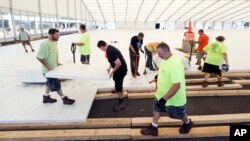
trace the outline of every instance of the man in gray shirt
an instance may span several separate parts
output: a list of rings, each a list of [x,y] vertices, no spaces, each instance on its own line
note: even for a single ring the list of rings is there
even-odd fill
[[[25,31],[24,32],[24,28],[22,26],[20,29],[21,31],[19,33],[19,40],[22,44],[24,48],[26,53],[29,51],[26,49],[26,44],[30,46],[32,52],[34,52],[34,48],[33,50],[31,43],[30,45],[30,38],[29,34]]]

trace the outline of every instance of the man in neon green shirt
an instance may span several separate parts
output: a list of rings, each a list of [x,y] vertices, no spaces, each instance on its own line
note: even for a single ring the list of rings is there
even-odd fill
[[[157,136],[158,134],[158,122],[160,118],[160,112],[168,112],[170,118],[179,119],[183,121],[183,124],[179,130],[180,133],[184,134],[189,133],[193,125],[193,122],[188,117],[185,110],[185,106],[187,101],[185,89],[186,89],[185,82],[185,78],[184,67],[180,59],[172,54],[168,45],[164,43],[160,43],[157,47],[157,50],[159,57],[163,59],[160,65],[159,71],[158,72],[157,85],[157,89],[153,106],[153,119],[152,123],[149,127],[143,128],[141,130],[141,134],[146,135],[150,135]]]
[[[58,61],[58,55],[57,42],[59,38],[60,32],[59,34],[59,30],[53,28],[51,29],[50,29],[48,33],[49,35],[49,39],[41,43],[39,50],[37,54],[37,58],[40,62],[42,65],[42,71],[44,75],[48,72],[54,69],[60,65],[61,65]],[[50,92],[57,91],[57,92],[61,97],[63,101],[63,104],[70,105],[74,104],[75,102],[75,100],[71,99],[64,95],[61,89],[61,87],[60,80],[57,78],[45,78],[47,79],[46,86],[45,94],[43,96],[43,103],[53,103],[57,102],[57,100],[50,97]]]
[[[80,41],[76,43],[73,43],[78,46],[79,46],[79,51],[81,55],[80,60],[82,63],[83,64],[89,64],[90,60],[90,55],[91,51],[90,47],[89,34],[87,33],[86,26],[83,24],[80,25],[80,30],[82,34],[81,33]]]
[[[222,74],[220,68],[219,68],[223,63],[225,60],[225,64],[228,68],[229,66],[227,56],[227,48],[223,42],[225,39],[226,38],[222,36],[218,36],[217,38],[216,36],[216,42],[214,42],[208,45],[204,48],[203,49],[207,54],[204,65],[203,66],[202,72],[205,72],[205,79],[202,85],[204,87],[208,87],[208,80],[211,74],[216,74],[218,78],[218,84],[216,84],[220,87],[224,86],[224,84],[222,81]]]

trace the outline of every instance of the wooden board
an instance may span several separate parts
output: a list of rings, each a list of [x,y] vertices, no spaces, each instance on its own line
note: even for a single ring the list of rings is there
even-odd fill
[[[247,73],[250,71],[246,70],[246,72],[231,72],[225,73],[224,72],[223,77],[250,77],[250,73]],[[196,75],[200,75],[198,76],[203,75],[205,74],[202,72],[187,72],[184,74],[189,76]]]
[[[197,83],[205,81],[204,80],[204,78],[197,78],[195,79],[186,79],[186,83]],[[210,78],[209,77],[208,82],[216,82],[219,80],[216,78]],[[222,81],[228,81],[231,79],[227,78],[222,78]]]
[[[117,94],[109,93],[101,93],[103,94],[98,94],[95,96],[95,100],[111,99],[118,98],[118,94],[116,93]],[[123,93],[125,98],[126,97],[128,96],[127,91],[124,91]]]
[[[131,129],[132,136],[132,140],[149,139],[161,139],[178,138],[192,138],[209,137],[216,137],[229,136],[229,126],[217,126],[213,127],[196,127],[191,130],[189,134],[181,134],[179,133],[179,129],[178,127],[172,128],[159,128],[159,135],[155,137],[153,136],[147,136],[141,135],[140,130],[141,129]]]
[[[59,123],[61,122],[53,123],[43,123],[17,124],[0,124],[0,131],[15,130],[41,130],[60,129],[76,129],[95,128],[113,128],[120,127],[124,128],[127,127],[131,127],[131,118],[95,118],[91,119],[87,119],[86,122],[77,122]]]
[[[214,96],[239,96],[250,95],[250,90],[212,90],[208,91],[186,91],[187,97],[197,97]],[[148,93],[129,93],[128,95],[128,99],[137,99],[150,98],[154,98],[155,92],[152,92]]]
[[[250,84],[250,80],[234,80],[231,82],[244,85]]]
[[[242,85],[238,84],[226,84],[222,87],[218,87],[217,85],[208,85],[208,87],[204,88],[200,85],[201,86],[186,86],[186,90],[190,91],[193,90],[191,91],[198,90],[213,90],[228,89],[238,89],[242,88]]]
[[[195,125],[206,125],[211,124],[236,123],[250,122],[250,113],[246,113],[242,114],[230,114],[212,115],[205,115],[193,116],[189,116],[189,118],[193,121]],[[140,117],[136,118],[132,118],[132,127],[148,126],[152,121],[152,117]],[[180,120],[172,119],[168,117],[161,117],[159,121],[159,125],[162,126],[172,126],[181,125],[182,123]]]
[[[131,137],[131,129],[127,128],[123,128],[117,129],[118,128],[114,128],[112,129],[79,129],[59,130],[47,130],[27,131],[0,131],[0,140],[23,140],[27,141],[28,140],[97,140],[104,139],[108,140],[115,139],[130,139]]]

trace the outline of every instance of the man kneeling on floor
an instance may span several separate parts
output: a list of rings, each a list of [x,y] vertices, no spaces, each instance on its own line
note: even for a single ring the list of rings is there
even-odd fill
[[[101,40],[97,44],[98,48],[103,51],[106,52],[106,56],[110,65],[108,69],[107,69],[110,79],[113,75],[113,79],[115,83],[115,91],[119,92],[118,93],[119,100],[118,105],[117,105],[113,108],[113,112],[117,112],[125,108],[125,105],[123,93],[123,80],[127,73],[127,65],[124,58],[121,53],[118,49],[110,45],[106,45],[108,44],[106,42]],[[112,66],[113,70],[111,71],[110,72]]]
[[[168,112],[170,118],[182,120],[183,124],[179,130],[180,133],[184,134],[189,133],[193,125],[193,122],[188,117],[185,110],[185,106],[187,101],[185,89],[186,89],[185,82],[185,78],[184,67],[180,59],[176,56],[172,54],[168,45],[164,43],[160,43],[157,47],[158,56],[163,59],[162,60],[162,61],[159,68],[157,82],[157,90],[155,96],[153,107],[153,119],[152,124],[148,127],[142,128],[141,130],[141,134],[146,135],[150,135],[157,136],[158,134],[158,122],[160,118],[160,112]]]
[[[62,64],[58,63],[58,55],[57,42],[59,38],[60,32],[59,34],[59,30],[51,28],[48,33],[50,38],[41,43],[40,48],[37,54],[37,59],[41,62],[42,66],[42,71],[44,75],[49,71],[50,71]],[[61,87],[60,80],[56,78],[46,78],[47,80],[46,84],[46,89],[45,93],[43,97],[43,103],[53,103],[57,102],[57,100],[50,97],[50,91],[52,92],[57,91],[57,92],[61,97],[63,101],[63,104],[70,105],[74,104],[75,100],[71,99],[64,95],[61,89]]]

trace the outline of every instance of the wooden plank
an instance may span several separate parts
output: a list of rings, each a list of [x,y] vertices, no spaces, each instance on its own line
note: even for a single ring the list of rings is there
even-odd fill
[[[180,134],[178,130],[179,130],[179,127],[173,127],[159,128],[159,136],[156,137],[152,136],[147,136],[141,135],[140,130],[140,128],[133,129],[127,128],[100,129],[80,129],[60,130],[49,130],[27,131],[1,131],[0,134],[0,140],[16,140],[14,141],[23,140],[78,140],[104,140],[125,139],[129,140],[131,139],[135,140],[142,139],[156,139],[179,138],[187,138],[208,137],[229,136],[229,126],[215,126],[213,127],[195,127],[191,130],[189,134]]]
[[[241,96],[250,95],[250,90],[211,90],[209,91],[186,91],[187,96],[190,97],[197,97],[214,96]],[[152,92],[148,93],[129,93],[128,95],[128,99],[137,99],[150,98],[154,98],[155,92]]]
[[[42,130],[61,129],[76,129],[95,128],[113,128],[120,127],[124,128],[127,127],[131,127],[131,118],[96,118],[90,119],[92,118],[88,119],[87,118],[86,122],[74,122],[62,123],[58,122],[50,123],[39,123],[13,124],[0,124],[0,131],[15,130]]]
[[[123,128],[117,129],[119,128],[115,128],[111,129],[79,129],[59,130],[47,130],[27,131],[0,131],[0,140],[27,140],[101,140],[124,139],[131,139],[131,129],[127,128]]]
[[[231,82],[244,85],[250,84],[250,80],[234,80]]]
[[[242,88],[242,85],[238,84],[226,84],[222,87],[218,87],[217,85],[208,85],[208,87],[204,88],[200,85],[201,86],[186,86],[186,90],[192,91],[191,90],[193,91],[196,90],[213,90],[228,89],[238,89]]]
[[[208,91],[187,91],[187,96],[190,97],[198,97],[203,96],[201,97],[208,96],[243,96],[250,95],[250,90],[210,90]]]
[[[214,127],[198,127],[192,128],[192,129],[189,134],[181,134],[179,133],[179,129],[178,127],[174,128],[160,128],[158,129],[159,133],[159,135],[155,137],[156,136],[147,136],[141,135],[140,130],[141,129],[131,129],[132,136],[132,140],[150,139],[163,139],[180,138],[193,138],[210,137],[220,137],[229,136],[229,126],[216,126]]]
[[[197,83],[205,81],[204,80],[204,78],[197,78],[195,79],[186,79],[186,83]],[[209,77],[208,82],[216,82],[219,80],[216,78],[210,78]],[[222,78],[222,81],[230,81],[230,79],[228,78]]]
[[[95,96],[95,100],[99,100],[110,99],[118,98],[118,94],[108,93],[101,93],[103,94],[98,94]],[[127,97],[128,96],[127,91],[122,92],[124,93],[124,97]]]
[[[191,118],[195,125],[201,125],[218,124],[222,124],[237,123],[250,122],[250,113],[245,113],[243,114],[230,114],[212,115],[205,115],[193,116],[189,116],[189,118]],[[152,117],[139,117],[135,118],[132,118],[132,127],[148,126],[152,121]],[[176,119],[172,119],[168,117],[161,117],[159,121],[159,125],[162,126],[172,126],[181,125],[182,123],[181,121]]]
[[[249,70],[244,71],[246,72],[231,72],[225,73],[224,72],[223,77],[250,77],[250,75]],[[205,74],[202,72],[186,72],[185,75],[191,76],[196,75],[200,76]]]

